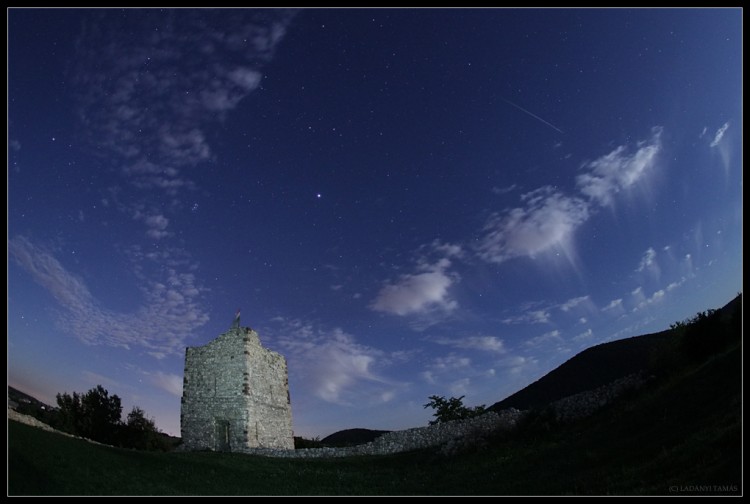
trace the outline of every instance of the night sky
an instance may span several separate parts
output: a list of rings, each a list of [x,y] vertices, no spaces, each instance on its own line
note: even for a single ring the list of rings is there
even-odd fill
[[[124,414],[137,404],[167,433],[178,435],[185,346],[204,345],[229,328],[239,307],[242,325],[258,330],[262,343],[288,359],[294,435],[322,437],[344,428],[400,429],[426,425],[433,411],[422,408],[430,395],[463,396],[465,405],[491,404],[524,387],[584,349],[602,342],[659,331],[702,310],[721,307],[742,290],[742,11],[738,9],[595,10],[29,10],[8,10],[8,383],[52,405],[58,392],[84,392],[99,384],[123,399]]]

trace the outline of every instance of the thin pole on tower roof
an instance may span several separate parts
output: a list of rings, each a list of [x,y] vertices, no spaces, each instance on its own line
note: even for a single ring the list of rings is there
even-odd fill
[[[239,328],[240,326],[240,309],[238,308],[235,315],[231,328]]]

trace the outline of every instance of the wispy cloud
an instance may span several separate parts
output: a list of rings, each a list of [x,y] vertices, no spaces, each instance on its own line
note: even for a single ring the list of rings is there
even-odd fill
[[[576,184],[581,193],[598,205],[607,206],[611,205],[616,194],[631,187],[640,180],[655,166],[658,155],[661,149],[661,128],[657,127],[652,129],[652,134],[649,139],[638,143],[638,149],[631,153],[627,146],[620,146],[608,154],[585,164],[581,168],[587,172],[576,177]]]
[[[684,277],[683,277],[679,280],[668,284],[665,290],[669,292],[678,288],[683,285],[687,280],[688,282],[688,278]]]
[[[451,395],[465,395],[468,391],[468,387],[471,382],[471,377],[487,373],[478,371],[473,364],[472,359],[466,356],[451,352],[450,354],[435,357],[426,365],[426,369],[419,374],[421,378],[430,385],[437,386],[437,390],[445,388]]]
[[[488,262],[501,263],[513,258],[526,256],[533,257],[556,247],[567,251],[570,247],[570,240],[575,229],[589,218],[589,210],[587,204],[581,199],[568,197],[550,186],[546,186],[525,194],[521,198],[524,205],[490,217],[483,230],[485,234],[478,248],[479,256]]]
[[[590,305],[591,303],[590,298],[587,294],[587,296],[583,296],[570,299],[560,305],[560,309],[565,312],[568,312],[574,308],[581,305]]]
[[[602,312],[614,312],[620,314],[624,312],[623,303],[623,298],[619,298],[611,301],[609,304],[602,308]]]
[[[451,394],[454,396],[466,395],[468,393],[470,384],[471,384],[471,378],[466,377],[453,381],[448,387]]]
[[[121,390],[125,387],[121,382],[95,372],[86,370],[82,372],[84,378],[93,389],[96,385],[100,385],[110,389],[107,391],[116,390]]]
[[[583,173],[576,177],[576,188],[580,195],[568,195],[556,187],[544,186],[521,195],[519,206],[491,214],[484,226],[477,244],[470,247],[481,260],[499,264],[512,259],[523,257],[535,258],[544,254],[549,258],[551,252],[561,253],[575,267],[577,262],[573,240],[575,231],[600,207],[612,204],[615,194],[628,190],[642,180],[655,167],[661,147],[662,127],[653,127],[649,138],[639,142],[634,146],[622,145],[603,156],[582,166]],[[450,258],[463,258],[466,247],[452,245],[461,253],[449,254],[444,250],[444,257],[436,262],[421,261],[418,273],[401,275],[397,280],[386,283],[370,306],[373,310],[402,315],[416,314],[436,311],[449,312],[457,307],[456,301],[449,296],[449,289],[459,278],[458,274],[448,272],[452,265]],[[526,323],[548,323],[550,318],[549,310],[535,310],[503,319],[505,324]],[[561,310],[568,311],[584,302],[589,310],[595,310],[590,297],[573,298],[559,306]],[[514,185],[504,189],[493,188],[494,193],[502,194],[517,189]]]
[[[720,143],[730,125],[728,121],[718,129],[715,134],[714,138],[710,144],[710,147],[717,147]]]
[[[730,169],[731,154],[730,143],[725,137],[725,135],[731,123],[727,122],[719,128],[716,132],[710,145],[711,149],[715,148],[719,156],[726,176],[728,177]]]
[[[573,336],[573,341],[577,342],[581,342],[590,340],[593,336],[593,332],[590,328],[585,331],[581,333],[574,337]]]
[[[554,345],[558,345],[563,342],[563,338],[560,335],[560,330],[552,330],[554,331],[547,332],[539,336],[534,337],[524,342],[524,346],[532,348],[537,348],[543,346]]]
[[[513,355],[515,356],[510,356],[497,362],[497,367],[512,375],[517,375],[528,372],[538,366],[538,361],[535,357],[529,356],[523,357],[525,356]]]
[[[481,350],[479,351],[502,353],[506,351],[502,340],[494,336],[469,336],[471,337],[459,338],[446,338],[436,339],[435,342],[442,345],[446,345],[458,348]]]
[[[281,328],[271,330],[276,335],[275,340],[283,349],[289,361],[290,374],[296,385],[306,392],[324,401],[342,405],[348,405],[383,402],[383,398],[393,398],[403,384],[382,377],[379,370],[388,365],[393,360],[402,360],[403,356],[399,355],[394,358],[382,351],[375,348],[357,343],[354,337],[337,328],[332,330],[323,330],[297,320],[283,322]]]
[[[81,122],[80,132],[96,146],[96,151],[119,171],[126,183],[123,187],[134,191],[126,197],[127,204],[115,206],[126,213],[149,200],[164,219],[164,195],[168,196],[171,210],[181,207],[184,192],[197,189],[191,173],[195,167],[215,158],[211,133],[243,100],[260,86],[263,68],[272,58],[294,14],[286,10],[260,11],[238,10],[229,17],[218,11],[185,9],[164,11],[134,9],[125,12],[102,10],[88,16],[76,44],[76,56],[68,71],[76,94],[77,111]],[[159,240],[169,237],[165,220],[144,220],[147,237]]]
[[[658,302],[662,301],[666,294],[665,290],[660,289],[654,292],[651,296],[647,298],[643,295],[641,290],[633,296],[638,299],[638,303],[633,310],[634,312],[645,308]]]
[[[636,272],[642,272],[646,270],[652,269],[654,266],[658,267],[655,262],[656,256],[656,251],[651,247],[645,251],[643,256],[640,261],[638,267],[636,268]]]
[[[148,228],[147,235],[152,238],[156,239],[160,239],[170,235],[170,234],[166,229],[170,221],[163,215],[159,214],[157,215],[151,215],[145,218],[145,222]]]
[[[460,279],[459,274],[448,272],[452,262],[445,257],[431,264],[422,259],[415,273],[401,275],[396,281],[387,282],[370,305],[371,310],[389,313],[401,316],[416,314],[424,314],[437,310],[447,312],[454,310],[458,305],[449,295],[449,288]],[[460,248],[450,250],[457,254]]]
[[[636,306],[640,304],[646,300],[646,298],[643,292],[643,288],[640,286],[636,288],[630,293],[632,300],[633,304],[637,305]]]
[[[551,314],[547,309],[539,309],[537,310],[528,310],[520,315],[504,318],[501,323],[508,324],[532,324],[549,323]]]
[[[458,258],[463,257],[464,253],[463,247],[458,244],[440,242],[439,240],[435,240],[430,245],[421,247],[421,250],[426,252],[428,254],[436,254],[442,257],[449,258],[457,257]]]
[[[598,207],[611,205],[616,194],[629,189],[644,178],[655,166],[661,147],[662,128],[654,127],[649,138],[638,143],[634,148],[624,144],[598,159],[583,164],[581,174],[576,177],[576,187],[581,195],[567,195],[552,186],[546,186],[521,195],[521,206],[491,215],[483,229],[483,236],[477,248],[479,256],[488,262],[501,263],[517,257],[534,257],[545,252],[555,250],[562,251],[571,262],[574,256],[572,243],[573,235],[577,228],[589,219],[592,212]]]
[[[448,370],[463,369],[468,368],[471,364],[471,360],[469,357],[463,356],[453,353],[446,356],[435,357],[429,367],[434,371],[443,372]]]
[[[166,249],[158,253],[144,253],[136,246],[127,252],[132,262],[133,272],[143,296],[143,305],[132,313],[122,313],[104,308],[101,302],[94,298],[83,280],[67,270],[51,253],[34,244],[25,237],[17,236],[9,241],[8,248],[10,258],[23,269],[56,300],[58,306],[57,323],[66,332],[91,345],[105,345],[130,349],[140,349],[157,358],[173,355],[182,355],[185,347],[185,340],[209,320],[201,301],[203,289],[197,282],[191,270],[192,264],[186,253],[175,249]]]
[[[518,189],[520,187],[516,184],[512,184],[512,185],[504,187],[499,187],[495,186],[491,189],[494,194],[501,195],[507,194],[512,192]]]
[[[156,372],[144,372],[153,384],[172,395],[178,397],[182,397],[183,387],[183,377],[179,375],[158,371]]]

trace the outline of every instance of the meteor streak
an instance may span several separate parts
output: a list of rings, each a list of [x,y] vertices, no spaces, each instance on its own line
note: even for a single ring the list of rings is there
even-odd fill
[[[560,133],[564,133],[563,131],[549,122],[536,115],[522,107],[508,100],[503,98],[503,101],[529,115],[554,129]]]

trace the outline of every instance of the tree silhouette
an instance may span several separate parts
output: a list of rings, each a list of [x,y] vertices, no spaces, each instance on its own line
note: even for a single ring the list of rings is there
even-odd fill
[[[155,425],[154,421],[146,417],[145,413],[141,408],[134,406],[128,415],[124,429],[123,442],[125,447],[143,450],[167,450],[166,444]]]
[[[477,406],[472,408],[463,405],[462,400],[465,396],[461,396],[457,398],[453,397],[446,399],[441,396],[434,395],[429,397],[430,401],[423,407],[436,409],[433,415],[436,419],[429,422],[430,426],[438,423],[475,417],[484,413],[486,409],[484,405]]]

